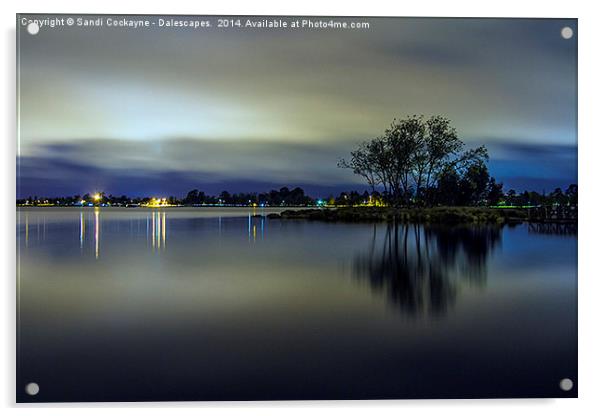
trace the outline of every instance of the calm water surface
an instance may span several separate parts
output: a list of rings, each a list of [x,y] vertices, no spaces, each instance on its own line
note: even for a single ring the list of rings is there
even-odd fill
[[[270,220],[252,216],[273,211],[241,209],[100,209],[19,209],[17,230],[19,266],[17,395],[18,401],[234,400],[501,397],[576,397],[576,388],[567,393],[559,389],[559,381],[567,377],[577,381],[577,237],[571,230],[527,227],[458,227],[355,224]],[[23,388],[30,381],[41,385],[38,396],[26,396]]]

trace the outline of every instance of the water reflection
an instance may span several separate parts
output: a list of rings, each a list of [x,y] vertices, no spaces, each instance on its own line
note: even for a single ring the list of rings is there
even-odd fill
[[[423,226],[403,224],[388,224],[383,233],[375,224],[370,249],[366,252],[355,256],[353,264],[353,276],[361,281],[367,281],[374,292],[383,293],[391,303],[402,312],[411,316],[444,314],[454,304],[461,282],[484,287],[487,279],[487,262],[491,252],[501,242],[501,228],[492,226],[451,227],[441,226]]]
[[[330,223],[263,219],[247,210],[163,209],[37,209],[19,211],[19,368],[17,386],[34,380],[47,387],[34,400],[157,400],[156,392],[167,392],[161,399],[263,399],[476,397],[525,396],[549,397],[558,393],[558,378],[576,378],[576,254],[576,239],[529,233],[526,224],[512,228],[411,226],[406,225]],[[124,368],[147,383],[132,383],[114,368]],[[33,400],[22,393],[18,400]]]
[[[85,238],[85,220],[84,213],[82,212],[80,212],[80,231],[79,235],[80,241],[80,250],[84,250],[83,249]]]
[[[578,227],[577,223],[529,223],[528,228],[529,232],[540,234],[559,235],[576,236],[578,232]]]
[[[99,258],[99,254],[100,240],[99,242],[100,234],[100,213],[98,208],[95,208],[94,215],[94,227],[95,231],[94,235],[95,247],[95,258],[97,259]]]
[[[94,251],[95,257],[97,260],[100,256],[100,242],[101,224],[101,220],[100,209],[95,208],[93,214],[93,224],[92,222]],[[85,250],[87,237],[86,232],[87,224],[88,220],[85,211],[80,211],[78,220],[79,227],[78,238],[79,246],[81,253],[84,254]],[[46,240],[45,232],[43,240]],[[42,217],[44,221],[46,217]]]
[[[25,247],[27,248],[29,244],[29,213],[26,212],[25,215]]]
[[[94,255],[96,259],[100,258],[102,249],[103,232],[111,234],[122,234],[123,221],[116,221],[109,216],[106,220],[106,224],[103,223],[103,216],[109,215],[96,208],[92,211],[82,210],[77,214],[78,238],[79,247],[82,255],[90,252],[85,249],[93,246]],[[167,211],[154,210],[138,218],[129,219],[129,235],[134,238],[141,236],[146,239],[146,243],[153,253],[159,253],[165,251],[167,246],[167,237],[169,225]],[[253,243],[264,238],[266,221],[264,216],[248,214],[246,223],[240,231],[248,236],[248,241]],[[46,241],[46,215],[34,217],[35,226],[37,227],[38,241]],[[193,229],[207,220],[202,218],[188,218],[180,219],[175,221],[186,222],[188,229]],[[25,248],[28,248],[31,223],[28,213],[24,213],[24,220]],[[223,219],[220,215],[213,220],[217,222],[217,238],[221,237],[225,226]],[[139,232],[146,226],[146,232]],[[105,244],[108,237],[104,236]]]
[[[254,215],[248,214],[248,238],[249,242],[256,242],[257,238],[258,230],[258,226],[257,221],[259,224],[259,237],[262,241],[264,239],[265,217],[261,215],[253,214]],[[255,213],[255,211],[252,212]],[[221,221],[220,224],[221,227]]]
[[[166,245],[166,216],[165,212],[156,211],[151,213],[151,238],[153,251],[157,250],[158,251],[164,250]]]
[[[30,248],[32,241],[38,246],[48,240],[64,240],[65,224],[72,224],[75,229],[66,241],[70,241],[79,251],[82,256],[93,255],[95,259],[100,259],[105,248],[112,244],[113,238],[122,239],[128,235],[134,245],[139,244],[146,245],[154,254],[166,251],[170,225],[175,227],[174,239],[181,233],[188,233],[202,226],[204,228],[214,221],[215,226],[214,231],[206,230],[214,234],[198,236],[200,238],[223,238],[226,233],[231,234],[233,227],[251,243],[264,239],[266,231],[266,220],[264,216],[252,213],[246,213],[237,217],[243,221],[229,221],[234,215],[217,216],[213,218],[189,216],[178,211],[156,210],[144,212],[134,212],[130,217],[126,217],[124,211],[110,211],[98,208],[74,211],[24,210],[20,213],[18,231],[24,248]]]

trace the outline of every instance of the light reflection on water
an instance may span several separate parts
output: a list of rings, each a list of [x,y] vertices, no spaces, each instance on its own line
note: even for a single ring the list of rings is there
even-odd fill
[[[150,219],[151,223],[150,227],[151,231],[150,236],[152,243],[153,253],[155,250],[159,251],[164,250],[166,245],[166,225],[165,212],[155,211],[150,214]],[[147,223],[149,221],[147,217]],[[149,236],[147,233],[147,239]]]
[[[19,209],[17,231],[20,271],[18,383],[35,379],[42,387],[35,399],[19,393],[19,400],[145,400],[379,398],[572,396],[557,389],[560,378],[576,378],[576,235],[550,227],[455,227],[382,224],[340,224],[291,220],[270,220],[256,215],[273,211],[240,209],[100,209]]]
[[[155,209],[141,210],[137,215],[131,215],[131,209],[127,219],[129,235],[140,234],[141,225],[144,225],[147,244],[152,252],[160,252],[166,248],[169,223],[167,210]],[[100,208],[85,209],[78,209],[78,226],[79,244],[82,254],[86,254],[85,249],[89,247],[93,247],[95,258],[99,258],[101,254],[101,237],[104,217],[108,216],[109,221],[124,220],[114,217],[120,215],[117,209],[104,210]],[[73,214],[74,210],[66,208],[59,211],[53,209],[45,211],[41,209],[20,209],[21,223],[17,225],[23,230],[23,241],[25,248],[29,248],[30,238],[30,228],[35,228],[35,242],[44,242],[47,237],[47,220],[51,219],[51,223],[69,221],[68,215],[62,215],[62,219],[51,218],[57,214]],[[263,239],[266,219],[263,215],[274,212],[280,212],[284,209],[260,210],[261,215],[257,209],[238,210],[238,216],[241,212],[248,211],[246,227],[246,233],[250,242],[254,242],[258,239]],[[214,217],[218,224],[218,234],[221,235],[224,215],[219,215]],[[173,219],[186,218],[181,212],[176,212]],[[87,235],[86,233],[87,228],[92,229],[94,233]],[[202,215],[197,218],[208,218],[208,215]],[[228,213],[227,218],[233,217],[232,213]],[[33,219],[34,226],[29,225]]]

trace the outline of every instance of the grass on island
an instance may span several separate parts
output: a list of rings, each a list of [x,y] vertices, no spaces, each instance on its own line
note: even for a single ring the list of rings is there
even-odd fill
[[[300,219],[353,222],[374,221],[395,221],[418,223],[448,223],[452,224],[467,223],[494,223],[498,224],[523,222],[528,219],[528,213],[526,209],[514,208],[499,209],[486,207],[448,207],[412,208],[377,207],[342,207],[334,209],[321,209],[287,210],[279,214],[269,214],[268,218]]]

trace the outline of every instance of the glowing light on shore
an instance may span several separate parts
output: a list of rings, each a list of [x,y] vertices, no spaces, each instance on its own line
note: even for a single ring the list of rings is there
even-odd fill
[[[163,197],[161,198],[152,198],[147,204],[143,204],[143,206],[146,206],[151,208],[160,207],[164,207],[173,206],[175,205],[169,203],[167,199],[168,198]]]

